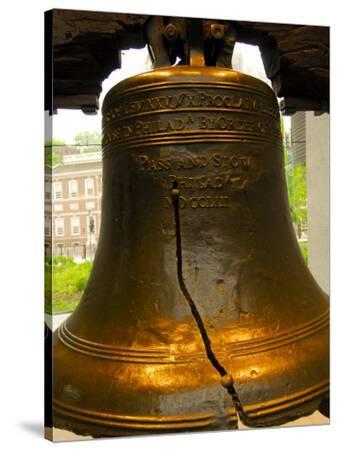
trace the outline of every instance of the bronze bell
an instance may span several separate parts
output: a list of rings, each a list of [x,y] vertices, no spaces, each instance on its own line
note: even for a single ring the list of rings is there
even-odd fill
[[[250,427],[278,425],[315,411],[328,393],[328,301],[305,265],[291,224],[284,172],[279,112],[275,95],[266,84],[254,78],[229,69],[194,64],[161,68],[124,80],[107,93],[103,106],[103,188],[101,233],[91,277],[78,308],[55,334],[54,355],[54,426],[93,436],[109,436],[189,430],[227,429],[236,427],[237,415]],[[217,370],[216,363],[226,371]]]

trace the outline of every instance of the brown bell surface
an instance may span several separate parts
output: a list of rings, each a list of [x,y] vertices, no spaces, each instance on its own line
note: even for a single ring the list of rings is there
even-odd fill
[[[328,299],[315,282],[304,262],[291,224],[285,178],[278,106],[274,94],[264,82],[232,70],[212,67],[177,66],[154,70],[123,81],[108,92],[103,105],[103,188],[101,233],[91,277],[78,308],[54,335],[54,426],[93,436],[107,436],[174,431],[235,428],[237,421],[235,405],[224,387],[234,386],[249,426],[278,425],[314,412],[328,393],[329,360],[328,343]],[[177,271],[177,235],[171,191],[174,186],[178,189],[182,267],[185,284],[201,317],[213,351],[231,378],[221,378],[208,359],[199,330],[178,282]]]

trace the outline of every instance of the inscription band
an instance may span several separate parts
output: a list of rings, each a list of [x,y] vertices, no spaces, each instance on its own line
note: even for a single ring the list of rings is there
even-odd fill
[[[279,147],[280,145],[276,140],[274,136],[264,136],[252,135],[241,133],[228,133],[224,132],[216,133],[202,133],[191,130],[193,131],[182,133],[164,133],[160,135],[144,138],[130,138],[122,142],[104,142],[102,149],[102,157],[105,158],[114,153],[120,150],[158,146],[183,144],[200,143],[245,143],[255,145],[273,144]]]
[[[110,123],[116,123],[137,117],[149,116],[153,115],[162,114],[182,113],[211,112],[217,112],[221,113],[224,112],[228,112],[236,114],[246,114],[256,116],[254,117],[260,116],[265,118],[269,118],[273,117],[270,114],[262,112],[243,110],[245,109],[226,108],[204,107],[184,107],[186,108],[170,109],[166,109],[146,111],[130,114],[113,119]],[[107,123],[110,120],[105,119]]]

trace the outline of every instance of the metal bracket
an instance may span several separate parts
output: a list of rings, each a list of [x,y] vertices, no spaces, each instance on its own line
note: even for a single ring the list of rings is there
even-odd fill
[[[318,115],[329,112],[329,103],[324,100],[316,100],[304,98],[292,97],[284,97],[279,104],[280,111],[285,115],[291,115],[299,111],[314,111],[315,115]]]
[[[162,67],[179,64],[201,65],[225,67],[231,68],[231,60],[236,38],[236,31],[234,25],[229,22],[209,21],[198,19],[192,19],[161,17],[156,16],[151,18],[147,24],[146,31],[149,51],[152,62],[154,68]]]

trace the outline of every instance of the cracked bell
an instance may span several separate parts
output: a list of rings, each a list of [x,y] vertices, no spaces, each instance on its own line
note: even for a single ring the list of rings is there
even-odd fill
[[[108,436],[188,430],[226,429],[236,427],[237,414],[205,352],[201,336],[177,281],[176,232],[170,191],[174,184],[180,188],[179,208],[181,225],[182,269],[186,285],[200,313],[215,355],[231,376],[237,393],[252,427],[278,425],[314,412],[328,393],[328,299],[318,286],[303,261],[291,223],[285,177],[278,105],[272,90],[261,81],[233,70],[214,67],[180,65],[157,69],[122,81],[107,94],[103,106],[103,188],[101,233],[91,276],[79,306],[54,335],[54,425],[81,434]]]

